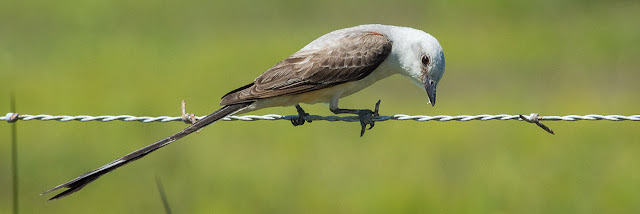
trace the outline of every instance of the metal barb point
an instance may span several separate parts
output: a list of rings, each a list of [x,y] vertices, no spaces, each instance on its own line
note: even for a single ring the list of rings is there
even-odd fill
[[[181,118],[184,123],[191,125],[195,124],[197,121],[197,119],[193,113],[186,113],[186,103],[184,99],[183,98],[181,105]],[[199,130],[197,130],[196,133],[199,133]]]
[[[530,123],[534,123],[544,130],[551,134],[555,134],[553,130],[552,130],[547,126],[541,123],[539,120],[542,119],[542,116],[540,116],[536,113],[531,113],[528,118],[527,116],[519,115],[520,118],[525,121]]]

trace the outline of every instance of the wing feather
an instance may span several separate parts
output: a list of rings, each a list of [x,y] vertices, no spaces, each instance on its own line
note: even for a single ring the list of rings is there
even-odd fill
[[[391,51],[392,43],[386,36],[373,32],[358,32],[344,35],[336,38],[328,47],[311,51],[307,50],[300,51],[281,61],[256,78],[253,83],[228,93],[222,98],[221,105],[226,105],[279,96],[297,94],[330,87],[343,83],[360,80],[373,72],[387,57]]]

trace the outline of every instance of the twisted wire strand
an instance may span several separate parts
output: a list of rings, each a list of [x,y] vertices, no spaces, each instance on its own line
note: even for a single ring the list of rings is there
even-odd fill
[[[156,122],[162,122],[183,121],[183,117],[157,116],[159,117],[123,115],[103,115],[99,116],[79,115],[75,116],[63,115],[48,115],[44,114],[32,115],[18,115],[11,112],[0,118],[0,120],[11,122],[19,120],[27,121],[32,120],[68,122],[66,121],[79,121],[83,122],[94,121],[106,122],[115,121],[136,121],[145,123]],[[401,120],[409,120],[422,122],[431,121],[438,121],[442,122],[453,121],[469,121],[476,120],[480,121],[499,120],[524,120],[518,115],[501,114],[493,115],[488,114],[474,115],[458,115],[454,116],[446,115],[438,115],[434,116],[422,115],[413,115],[397,114],[390,116],[378,116],[374,121]],[[537,117],[537,120],[543,121],[571,121],[588,120],[593,121],[598,120],[621,121],[640,121],[640,115],[632,115],[628,116],[618,115],[600,115],[596,114],[580,115],[552,116],[537,116],[537,114],[532,114],[526,118]],[[247,121],[270,120],[291,120],[298,115],[286,115],[269,114],[265,115],[251,115],[231,116],[221,119],[224,121]],[[355,122],[359,121],[358,116],[329,116],[309,115],[304,118],[316,121],[323,120],[332,122],[336,121]],[[195,117],[200,120],[203,117]]]

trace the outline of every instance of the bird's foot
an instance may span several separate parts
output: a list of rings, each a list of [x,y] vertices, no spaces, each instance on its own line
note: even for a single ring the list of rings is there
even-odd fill
[[[375,108],[375,110],[373,111],[367,109],[363,109],[357,110],[355,112],[358,116],[360,120],[361,126],[361,132],[360,136],[362,137],[364,135],[366,128],[367,123],[371,126],[367,129],[371,129],[373,128],[375,124],[375,118],[379,117],[378,109],[379,111],[379,106],[381,101],[380,100],[376,103]]]
[[[304,111],[299,105],[295,105],[296,109],[297,109],[298,115],[297,117],[292,117],[291,119],[291,123],[295,126],[303,125],[305,122],[305,121],[310,123],[313,121],[310,119],[305,119],[306,116],[309,116],[309,114]]]

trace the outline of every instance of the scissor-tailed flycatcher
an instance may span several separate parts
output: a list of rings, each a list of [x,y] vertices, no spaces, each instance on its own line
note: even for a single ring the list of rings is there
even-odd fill
[[[361,137],[368,123],[372,129],[374,123],[373,119],[377,116],[378,101],[375,111],[364,109],[338,109],[338,99],[352,94],[365,88],[377,81],[395,74],[400,74],[407,77],[426,90],[429,102],[434,106],[436,97],[436,87],[444,72],[445,62],[442,48],[436,39],[423,31],[405,27],[381,25],[362,25],[334,31],[324,35],[313,41],[294,54],[275,65],[259,76],[251,83],[230,92],[223,96],[221,102],[222,108],[208,115],[180,132],[135,151],[99,168],[84,174],[66,183],[57,186],[43,194],[63,188],[69,188],[49,200],[58,199],[74,193],[101,176],[115,169],[140,158],[191,133],[215,122],[227,116],[275,106],[295,106],[299,116],[291,121],[295,125],[302,125],[306,114],[298,103],[329,103],[331,111],[336,114],[349,113],[358,115],[362,124]]]

